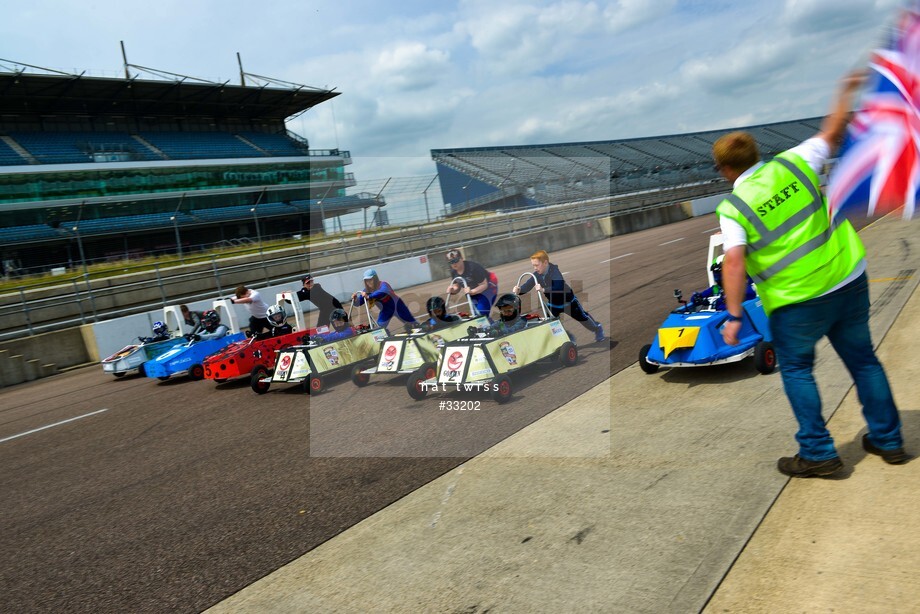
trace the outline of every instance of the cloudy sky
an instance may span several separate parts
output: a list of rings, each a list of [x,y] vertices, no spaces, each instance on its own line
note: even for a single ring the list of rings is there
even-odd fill
[[[108,77],[123,75],[119,41],[124,41],[130,63],[211,80],[239,82],[236,52],[241,54],[245,71],[312,86],[334,88],[342,94],[291,122],[289,128],[307,137],[313,147],[351,150],[357,180],[435,174],[429,151],[434,148],[527,144],[628,138],[741,126],[824,114],[839,76],[865,63],[869,50],[878,46],[900,3],[896,0],[501,0],[158,0],[154,3],[131,0],[0,0],[0,59]]]

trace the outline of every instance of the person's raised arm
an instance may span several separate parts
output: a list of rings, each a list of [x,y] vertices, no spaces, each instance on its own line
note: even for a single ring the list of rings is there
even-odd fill
[[[865,70],[848,73],[840,82],[828,115],[823,119],[820,130],[816,136],[825,140],[829,146],[832,157],[842,141],[849,121],[853,103],[856,94],[864,82],[867,74]]]

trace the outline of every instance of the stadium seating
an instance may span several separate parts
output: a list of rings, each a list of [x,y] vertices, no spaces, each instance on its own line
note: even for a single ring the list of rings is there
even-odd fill
[[[8,244],[46,239],[60,238],[62,232],[46,224],[39,224],[37,225],[31,225],[0,228],[0,244]]]
[[[274,156],[284,156],[307,155],[307,151],[305,147],[283,134],[256,133],[254,132],[241,132],[239,135],[255,145],[269,155]]]
[[[4,140],[0,139],[0,166],[10,166],[15,165],[28,164],[28,160],[21,156],[7,144]]]
[[[233,134],[221,132],[198,133],[194,132],[144,132],[139,135],[172,159],[242,158],[265,157],[264,153],[247,144]]]
[[[94,161],[93,154],[117,153],[122,154],[133,160],[154,160],[159,158],[127,134],[123,133],[95,132],[42,132],[40,133],[11,133],[10,136],[39,162],[45,164],[70,163],[85,163]]]

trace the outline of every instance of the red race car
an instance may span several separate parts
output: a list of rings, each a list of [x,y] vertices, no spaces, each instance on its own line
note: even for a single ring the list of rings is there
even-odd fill
[[[273,371],[279,350],[302,344],[305,335],[322,334],[328,326],[304,330],[303,314],[297,308],[293,309],[296,322],[293,332],[269,337],[261,335],[254,336],[231,344],[203,360],[204,378],[213,380],[219,384],[231,379],[242,377],[250,378],[254,372],[267,373]],[[290,308],[285,309],[286,301],[292,298],[287,291],[278,295],[278,304],[271,307],[268,315],[280,312],[276,326],[285,324]]]

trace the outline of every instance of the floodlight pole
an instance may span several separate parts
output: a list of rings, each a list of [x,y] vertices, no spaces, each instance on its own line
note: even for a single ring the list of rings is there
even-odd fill
[[[322,233],[326,235],[325,228],[325,218],[323,205],[323,201],[332,189],[333,185],[330,185],[326,190],[322,197],[316,202],[319,207],[321,216],[320,220],[322,228]]]
[[[257,205],[253,207],[252,206],[251,211],[253,214],[255,224],[255,228],[257,233],[257,238],[259,247],[260,255],[262,254],[262,241],[261,234],[259,226],[259,222],[256,209],[258,205]]]
[[[185,194],[184,192],[180,197],[179,202],[170,219],[173,222],[178,256],[182,264],[184,264],[183,252],[182,251],[181,240],[178,227],[178,213],[184,200]]]
[[[473,180],[472,176],[467,183],[462,188],[463,192],[465,196],[466,203],[465,205],[464,212],[467,212],[469,208],[469,192],[468,188]]]
[[[438,177],[438,174],[436,174],[429,183],[423,191],[426,213],[427,222],[430,223],[431,221],[427,196],[427,191]]]
[[[84,277],[88,282],[88,269],[85,258],[84,250],[78,224],[74,226],[73,225],[72,230],[76,235],[78,245],[78,249],[81,261]]]
[[[129,71],[129,65],[127,60],[124,42],[120,41],[121,50],[123,58],[125,77],[126,81],[131,79]]]

